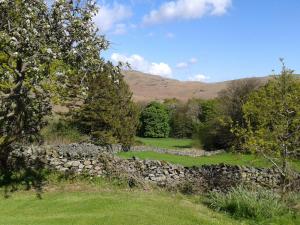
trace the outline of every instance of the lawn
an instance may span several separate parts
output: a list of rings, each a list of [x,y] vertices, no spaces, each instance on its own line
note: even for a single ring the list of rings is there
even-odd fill
[[[70,184],[58,184],[58,186],[47,187],[41,199],[37,199],[33,191],[20,191],[13,194],[10,198],[5,199],[0,195],[0,224],[7,225],[115,225],[197,225],[201,224],[206,225],[248,225],[257,224],[255,221],[243,220],[237,220],[224,213],[213,211],[202,204],[201,196],[187,196],[176,193],[171,193],[159,190],[152,190],[130,189],[123,187],[118,187],[114,184],[105,184],[73,182]],[[299,216],[294,218],[290,215],[286,215],[280,218],[274,218],[259,224],[271,224],[278,225],[285,224],[294,225],[299,224]]]
[[[167,149],[177,149],[188,148],[192,148],[193,140],[191,139],[185,139],[167,138],[146,138],[136,137],[136,141],[137,141],[143,144],[143,145],[155,147]]]
[[[174,164],[178,164],[189,167],[192,166],[198,166],[212,164],[218,164],[223,163],[233,165],[241,165],[259,167],[268,167],[272,165],[265,159],[261,157],[258,157],[254,155],[237,154],[231,153],[224,153],[211,156],[196,157],[182,156],[168,154],[164,154],[153,152],[122,152],[117,155],[123,158],[131,158],[134,156],[143,159],[163,160]],[[293,167],[299,171],[300,171],[300,160],[292,162]]]
[[[173,225],[196,225],[200,224],[215,225],[234,225],[243,224],[221,213],[215,212],[203,205],[185,196],[178,194],[173,194],[157,190],[146,191],[140,190],[130,190],[110,188],[97,188],[89,186],[79,188],[77,183],[74,187],[64,188],[64,190],[51,190],[44,193],[41,200],[36,198],[33,192],[20,192],[13,194],[10,198],[6,199],[0,198],[0,224],[7,225],[71,225]]]

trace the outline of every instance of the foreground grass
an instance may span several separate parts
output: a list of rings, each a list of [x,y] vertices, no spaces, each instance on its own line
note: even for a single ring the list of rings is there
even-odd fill
[[[192,148],[193,146],[193,140],[191,139],[185,139],[167,138],[146,138],[136,137],[136,141],[137,141],[143,144],[143,145],[155,147],[167,149],[173,149]]]
[[[103,185],[83,185],[79,183],[75,183],[71,185],[63,185],[58,188],[54,187],[48,188],[46,192],[41,200],[36,198],[34,192],[19,192],[14,194],[8,199],[0,199],[0,224],[11,225],[49,225],[47,224],[66,225],[70,224],[75,225],[134,225],[196,225],[200,224],[215,225],[221,224],[226,225],[245,224],[231,218],[221,213],[215,212],[205,206],[179,194],[172,194],[157,190],[150,191],[122,189],[107,185],[105,188]]]
[[[142,159],[163,160],[174,164],[178,164],[189,167],[194,166],[200,166],[205,165],[218,164],[223,163],[231,165],[239,165],[259,167],[268,167],[272,165],[265,159],[254,155],[250,155],[230,153],[226,153],[210,156],[197,157],[181,156],[168,154],[164,154],[153,152],[122,152],[117,155],[123,158],[131,158],[134,156]],[[300,172],[300,164],[299,160],[292,162],[293,169],[294,168]]]
[[[240,218],[247,219],[251,220],[253,224],[300,224],[300,217],[299,210],[296,208],[299,204],[299,195],[295,193],[290,193],[283,200],[279,194],[272,191],[260,188],[256,189],[246,189],[242,187],[232,188],[228,193],[211,192],[203,202],[209,206],[217,211],[222,211],[230,215],[234,218]]]
[[[72,181],[68,180],[58,181],[55,177],[54,181],[48,180],[51,185],[46,186],[42,195],[42,199],[38,199],[33,191],[22,191],[12,194],[10,198],[5,199],[0,195],[0,224],[9,225],[74,225],[184,225],[196,225],[200,224],[207,225],[255,225],[253,224],[294,225],[299,224],[299,215],[291,216],[290,214],[279,216],[263,221],[258,221],[240,218],[236,219],[225,213],[213,211],[203,204],[203,197],[199,196],[187,196],[177,193],[172,193],[150,187],[146,190],[140,189],[129,189],[124,182],[116,181],[109,181],[102,178],[98,178],[91,181],[86,178],[77,179]]]

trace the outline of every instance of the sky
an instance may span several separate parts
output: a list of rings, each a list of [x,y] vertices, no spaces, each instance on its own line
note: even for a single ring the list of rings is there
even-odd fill
[[[101,31],[111,43],[110,49],[101,55],[112,62],[122,61],[130,62],[132,69],[144,72],[185,81],[191,80],[196,81],[215,82],[246,77],[271,75],[273,70],[280,72],[281,65],[278,58],[284,58],[288,67],[300,74],[300,0],[168,0],[117,0],[113,1],[97,0],[100,8],[95,20]]]

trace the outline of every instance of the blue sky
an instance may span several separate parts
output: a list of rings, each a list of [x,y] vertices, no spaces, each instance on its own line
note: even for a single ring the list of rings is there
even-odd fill
[[[153,0],[117,0],[113,1],[97,0],[100,7],[99,13],[94,20],[111,43],[110,49],[102,55],[106,58],[113,61],[128,61],[134,69],[180,80],[195,80],[209,82],[213,82],[252,76],[264,76],[272,73],[273,68],[277,73],[280,69],[279,57],[283,57],[288,67],[300,73],[300,0],[175,0],[171,1]]]

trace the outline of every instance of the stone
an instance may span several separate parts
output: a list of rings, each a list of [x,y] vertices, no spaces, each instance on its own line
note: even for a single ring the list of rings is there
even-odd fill
[[[70,168],[72,166],[72,162],[66,162],[64,165],[65,168]]]
[[[80,162],[78,161],[74,161],[72,164],[73,167],[78,167],[80,164]]]
[[[83,169],[84,167],[84,165],[80,163],[78,166],[79,169]]]
[[[93,169],[95,169],[97,171],[101,170],[101,167],[97,166]]]
[[[88,170],[92,168],[94,166],[90,165],[86,165],[85,168],[86,169]]]
[[[84,163],[85,166],[91,165],[91,161],[89,160],[85,160]]]

